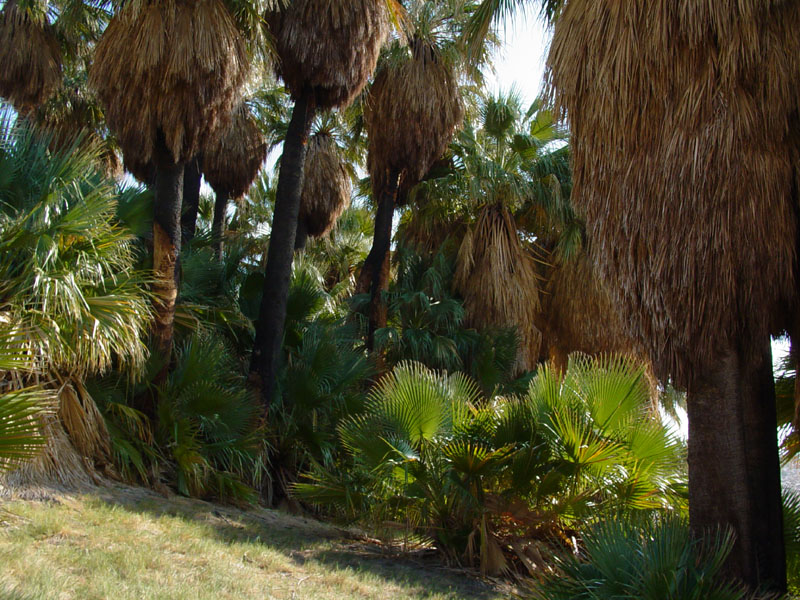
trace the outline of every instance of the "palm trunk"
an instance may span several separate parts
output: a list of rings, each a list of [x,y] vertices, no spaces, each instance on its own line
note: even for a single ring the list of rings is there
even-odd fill
[[[386,288],[388,281],[391,234],[399,173],[395,171],[391,173],[386,187],[381,193],[376,212],[373,245],[364,263],[357,288],[358,292],[363,293],[369,290],[371,296],[370,301],[368,332],[366,345],[369,351],[374,348],[374,334],[376,330],[386,325],[386,309],[381,300],[382,291]]]
[[[296,251],[301,251],[305,249],[307,243],[308,237],[307,229],[306,224],[304,219],[298,219],[297,229],[295,239],[294,247]]]
[[[179,286],[179,258],[181,246],[181,231],[180,224],[184,166],[181,162],[176,164],[159,135],[154,156],[156,167],[153,231],[153,266],[155,279],[153,284],[155,316],[153,326],[154,353],[162,359],[163,365],[156,377],[155,383],[161,383],[166,379],[172,347],[175,308]]]
[[[730,351],[719,360],[715,369],[688,392],[689,436],[689,491],[690,525],[697,538],[719,527],[731,527],[736,535],[735,545],[725,567],[727,577],[739,579],[753,589],[761,586],[772,591],[786,592],[786,576],[782,524],[781,491],[777,438],[777,423],[770,347],[768,338],[761,352]]]
[[[265,279],[250,369],[250,379],[258,390],[263,402],[265,414],[269,411],[275,389],[285,323],[288,293],[300,202],[307,141],[315,111],[312,92],[308,89],[295,103],[285,139],[276,194],[276,200],[265,272]]]
[[[185,164],[183,176],[183,190],[181,224],[182,236],[182,244],[186,244],[193,239],[196,232],[196,225],[199,206],[199,201],[202,175],[200,169],[199,162],[199,158],[195,158]]]
[[[226,210],[228,204],[229,194],[223,191],[218,191],[216,195],[212,227],[212,236],[214,252],[218,261],[222,261],[222,256],[224,243],[225,221]]]

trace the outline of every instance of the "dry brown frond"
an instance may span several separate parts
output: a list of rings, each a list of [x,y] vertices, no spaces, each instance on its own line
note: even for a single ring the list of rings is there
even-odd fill
[[[307,233],[312,237],[320,237],[327,234],[333,227],[340,216],[350,206],[351,181],[332,136],[324,132],[319,132],[309,137],[304,170],[303,187],[300,208],[300,218],[305,221]]]
[[[222,0],[145,0],[126,3],[112,19],[98,44],[90,74],[90,82],[104,106],[107,123],[117,137],[126,159],[144,165],[150,162],[158,133],[163,134],[166,145],[176,162],[185,162],[198,153],[205,138],[224,125],[237,102],[248,68],[245,43]]]
[[[386,0],[295,0],[288,8],[268,15],[267,19],[279,56],[278,73],[295,100],[307,89],[313,90],[316,107],[322,109],[346,106],[359,94],[374,71],[381,47],[388,36],[390,18]]]
[[[267,144],[250,111],[244,102],[237,108],[229,125],[223,133],[214,137],[212,142],[203,149],[202,170],[206,180],[216,192],[230,198],[238,198],[246,193],[255,179],[267,155]]]
[[[24,10],[19,8],[16,1],[8,1],[0,14],[0,95],[8,100],[18,111],[26,113],[45,101],[61,85],[61,52],[57,41],[48,23],[35,21]]]
[[[586,253],[582,252],[579,256],[559,262],[551,269],[541,297],[542,309],[535,322],[542,333],[544,353],[560,367],[566,367],[567,355],[577,352],[590,355],[607,354],[631,354],[635,351],[633,342],[627,333],[620,315],[603,283],[598,277]]]
[[[533,258],[520,242],[513,217],[503,204],[491,204],[483,209],[473,229],[466,232],[457,257],[454,285],[463,297],[467,325],[478,328],[516,326],[521,340],[517,363],[518,370],[531,370],[535,365],[539,357],[541,334],[534,324],[540,308],[538,276]]]
[[[558,114],[570,121],[574,167],[574,202],[585,215],[591,253],[632,334],[652,356],[659,378],[670,377],[684,387],[712,365],[721,353],[760,347],[767,335],[786,327],[797,302],[797,205],[800,86],[800,3],[756,0],[692,2],[667,0],[569,0],[556,25],[548,62],[548,83]]]
[[[376,198],[387,183],[387,179],[393,171],[401,175],[399,198],[422,179],[433,163],[443,155],[463,117],[463,108],[457,80],[453,70],[428,52],[414,52],[403,63],[386,65],[376,76],[365,105],[364,116],[369,139],[368,168]]]

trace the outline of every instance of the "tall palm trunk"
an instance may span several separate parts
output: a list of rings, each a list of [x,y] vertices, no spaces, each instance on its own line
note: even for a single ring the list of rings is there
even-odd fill
[[[374,349],[374,334],[376,330],[386,325],[386,310],[381,301],[381,293],[386,288],[388,280],[388,263],[391,240],[391,231],[398,186],[399,171],[395,170],[391,172],[386,186],[381,193],[376,212],[373,245],[365,261],[359,281],[358,291],[363,293],[369,290],[370,296],[368,331],[366,346],[370,350]]]
[[[155,299],[155,317],[153,325],[154,352],[158,354],[163,361],[163,365],[156,377],[155,383],[162,383],[167,375],[172,346],[175,308],[179,286],[179,260],[181,245],[181,231],[180,224],[184,169],[184,164],[175,162],[164,142],[163,137],[159,134],[154,155],[156,169],[153,232],[153,266],[155,277],[153,288]]]
[[[217,193],[214,206],[214,210],[212,226],[212,236],[214,252],[218,261],[221,261],[224,243],[223,239],[225,227],[225,218],[228,201],[228,194],[221,191]]]
[[[276,195],[276,200],[267,259],[263,292],[250,368],[250,378],[258,390],[267,413],[273,397],[280,357],[287,307],[287,301],[300,203],[306,146],[315,110],[313,92],[307,88],[296,101],[285,139]]]
[[[770,346],[767,338],[761,352],[752,357],[740,350],[731,350],[717,362],[717,367],[688,394],[689,439],[689,492],[690,524],[697,538],[720,525],[730,525],[736,532],[736,542],[725,568],[731,577],[741,577],[751,589],[762,587],[784,593],[786,577],[783,540],[780,477],[776,428],[776,411]]]
[[[296,251],[300,251],[304,250],[307,244],[308,237],[308,233],[306,224],[304,219],[298,219],[294,247]]]
[[[187,243],[195,236],[197,218],[199,206],[199,201],[202,175],[200,170],[199,161],[197,157],[186,163],[184,168],[183,181],[183,191],[181,220],[182,240],[182,245]]]

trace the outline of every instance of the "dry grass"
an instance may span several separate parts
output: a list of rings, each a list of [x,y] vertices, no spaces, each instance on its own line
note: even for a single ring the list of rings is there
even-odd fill
[[[667,0],[570,0],[556,23],[548,64],[549,86],[559,114],[570,121],[574,167],[573,200],[585,215],[592,253],[630,328],[653,358],[659,378],[671,376],[678,386],[689,384],[732,347],[761,349],[767,334],[789,326],[797,308],[797,163],[800,147],[797,113],[800,102],[800,3],[756,0],[691,2]]]
[[[319,237],[326,235],[333,227],[340,216],[350,206],[351,185],[350,178],[332,136],[325,132],[319,132],[309,137],[304,169],[303,185],[299,217],[305,221],[308,236]]]
[[[288,8],[269,14],[268,21],[280,61],[277,67],[278,73],[295,100],[307,90],[313,91],[315,104],[318,109],[346,106],[360,93],[375,68],[380,50],[389,32],[389,13],[386,0],[295,0]]]
[[[219,194],[229,198],[238,198],[244,195],[253,183],[267,155],[267,143],[247,105],[243,102],[237,108],[229,125],[221,135],[216,136],[211,143],[206,146],[203,152],[202,165],[203,175],[211,187]]]
[[[0,14],[0,95],[8,100],[21,112],[26,113],[45,101],[61,85],[61,54],[58,42],[49,25],[44,21],[38,21],[28,11],[20,8],[15,0],[8,0]]]
[[[534,324],[540,308],[538,276],[533,258],[520,242],[513,218],[504,204],[491,204],[483,209],[473,229],[467,231],[458,252],[454,284],[463,297],[468,325],[478,328],[516,326],[520,337],[520,346],[517,364],[518,370],[530,370],[536,365],[540,352],[541,334]]]
[[[248,69],[245,43],[222,0],[135,0],[126,3],[112,19],[97,46],[90,74],[90,84],[103,104],[108,125],[117,137],[126,159],[142,166],[150,162],[159,131],[163,134],[166,145],[176,162],[186,162],[198,154],[204,140],[226,124],[239,97]]]
[[[379,197],[394,172],[401,177],[399,197],[405,197],[407,191],[421,180],[435,161],[443,155],[463,117],[463,107],[456,75],[452,67],[442,61],[436,50],[423,42],[412,40],[408,59],[398,62],[389,62],[377,73],[365,105],[364,117],[369,139],[368,167],[375,197]]]
[[[465,573],[438,565],[434,558],[427,565],[354,540],[353,536],[333,527],[268,510],[244,511],[176,497],[167,499],[141,489],[117,486],[84,495],[51,494],[36,501],[17,500],[0,503],[0,559],[3,563],[0,590],[1,597],[78,599],[83,600],[105,598],[124,599],[297,599],[332,600],[401,598],[411,600],[501,599],[500,593]]]

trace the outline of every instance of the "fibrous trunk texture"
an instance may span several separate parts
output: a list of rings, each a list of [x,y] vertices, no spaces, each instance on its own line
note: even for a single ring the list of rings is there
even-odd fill
[[[298,236],[296,247],[304,247],[306,235],[316,238],[328,234],[344,210],[349,206],[351,190],[350,178],[344,165],[333,137],[327,133],[322,132],[312,135],[309,139],[304,172],[300,211],[300,220],[298,232],[302,237]]]
[[[175,308],[179,287],[179,260],[181,245],[180,221],[183,184],[184,164],[173,162],[171,153],[159,137],[155,153],[156,177],[154,194],[153,253],[155,312],[153,327],[154,351],[162,362],[162,367],[156,377],[156,383],[164,383],[167,374],[172,350]]]
[[[752,590],[761,586],[774,591],[785,591],[786,569],[783,541],[780,471],[777,444],[775,399],[769,338],[761,343],[762,352],[754,362],[751,353],[732,351],[718,355],[717,363],[702,380],[689,389],[688,399],[689,435],[689,492],[690,524],[695,535],[699,537],[714,532],[718,526],[730,526],[736,534],[735,545],[726,565],[727,576],[743,580]]]
[[[772,524],[772,509],[780,500],[780,487],[763,485],[764,498],[757,498],[749,481],[760,472],[773,476],[776,451],[774,400],[757,401],[752,394],[767,383],[751,382],[753,366],[764,361],[762,349],[770,335],[788,329],[798,306],[798,182],[800,78],[800,2],[750,0],[693,2],[661,0],[569,0],[557,20],[548,61],[549,82],[558,114],[569,119],[573,165],[573,202],[585,219],[590,251],[631,335],[651,357],[658,377],[690,390],[690,446],[690,484],[695,525],[730,524],[740,539],[729,571],[752,586],[762,582],[778,591],[786,588],[780,556],[783,536]],[[712,437],[716,429],[722,453],[711,443],[698,447],[704,432]],[[750,432],[749,417],[757,430],[769,416],[770,435]],[[769,521],[762,534],[753,532],[753,524],[763,517]],[[770,555],[780,564],[765,564]]]
[[[272,223],[263,290],[250,369],[252,382],[259,391],[266,414],[272,401],[279,367],[296,231],[299,212],[303,170],[308,136],[315,111],[312,95],[310,91],[297,99],[285,138],[276,194],[275,210]]]
[[[108,126],[115,133],[127,162],[145,166],[151,160],[158,136],[162,137],[175,162],[186,162],[198,154],[207,138],[226,125],[239,98],[249,67],[245,42],[225,3],[220,0],[160,0],[143,2],[125,2],[110,21],[96,48],[89,81],[103,105]]]
[[[196,225],[198,213],[202,174],[200,169],[199,158],[196,157],[185,164],[184,171],[181,222],[182,236],[182,244],[186,244],[193,239],[196,231]]]
[[[33,19],[31,12],[19,6],[17,0],[8,0],[0,14],[0,96],[7,99],[19,112],[25,114],[44,102],[56,89],[61,83],[61,54],[58,42],[44,15],[40,20]]]
[[[242,102],[236,109],[229,125],[212,138],[205,146],[203,158],[203,173],[207,182],[216,192],[230,198],[238,198],[246,194],[258,174],[267,154],[267,145],[264,137],[246,103]]]
[[[224,245],[225,219],[228,202],[228,197],[223,193],[217,193],[214,206],[214,210],[212,226],[212,236],[214,252],[218,261],[222,261],[222,256]]]
[[[517,372],[533,369],[538,360],[542,335],[534,324],[540,309],[538,274],[532,256],[520,240],[516,225],[507,207],[499,203],[486,206],[482,211],[475,226],[465,234],[458,252],[454,285],[463,297],[467,324],[476,328],[516,327],[520,343],[516,364]]]
[[[389,32],[389,17],[386,0],[296,0],[286,8],[268,15],[269,28],[275,39],[277,53],[281,60],[275,66],[295,101],[310,88],[314,95],[317,109],[324,109],[348,105],[361,91],[375,68],[381,48]]]

